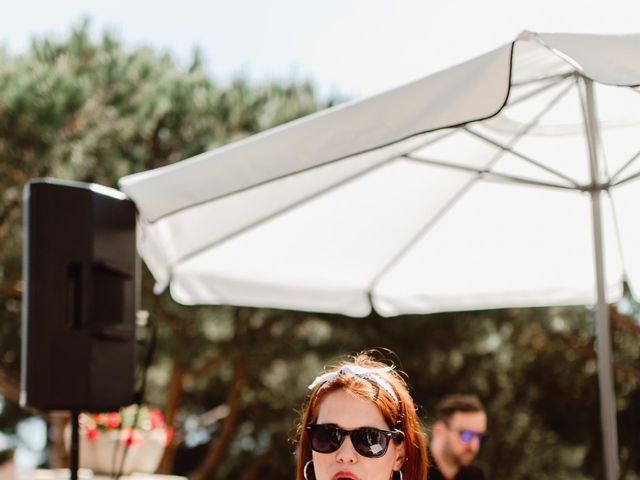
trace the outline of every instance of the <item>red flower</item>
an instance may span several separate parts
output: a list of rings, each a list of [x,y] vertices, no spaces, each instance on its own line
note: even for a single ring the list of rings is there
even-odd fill
[[[149,416],[151,424],[151,430],[162,427],[164,425],[164,421],[163,416],[160,410],[156,409],[153,409],[149,411]]]
[[[94,428],[87,428],[85,434],[87,439],[92,440],[98,437],[99,436],[99,432],[98,429]]]
[[[119,413],[115,412],[111,412],[107,414],[106,415],[106,425],[107,429],[114,429],[121,425],[121,419]]]
[[[105,413],[97,413],[95,416],[95,420],[98,424],[102,424],[105,423],[107,417]]]

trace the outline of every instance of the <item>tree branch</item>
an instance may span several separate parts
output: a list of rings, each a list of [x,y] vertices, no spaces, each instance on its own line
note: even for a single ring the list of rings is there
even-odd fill
[[[229,408],[229,414],[225,419],[218,435],[212,443],[205,459],[200,467],[193,476],[193,480],[205,480],[214,477],[216,471],[219,467],[224,459],[229,445],[235,433],[241,407],[241,396],[245,380],[247,375],[248,365],[246,358],[242,357],[235,362],[233,381],[227,397],[226,403]]]
[[[19,384],[17,380],[9,376],[4,372],[0,369],[0,394],[7,399],[13,403],[19,403],[20,391]]]
[[[258,456],[254,462],[244,471],[240,479],[241,480],[253,480],[259,478],[264,478],[260,473],[266,465],[271,457],[272,458],[276,451],[276,443],[272,441],[269,447],[265,452]]]
[[[625,315],[620,314],[615,307],[611,306],[609,309],[610,313],[610,317],[612,322],[615,326],[628,333],[640,336],[640,326],[635,323],[632,319]]]
[[[568,347],[579,353],[582,357],[597,360],[597,357],[595,349],[593,345],[586,345],[578,341],[573,337],[565,335],[558,335]],[[614,361],[613,364],[614,373],[618,375],[623,375],[628,377],[632,377],[635,381],[640,382],[640,370],[628,365],[624,365]]]
[[[214,368],[218,366],[222,363],[223,358],[221,355],[217,355],[199,365],[192,368],[187,371],[185,371],[185,375],[189,377],[194,377],[206,373]]]
[[[0,282],[0,295],[6,296],[17,299],[22,299],[22,291],[19,285],[13,284],[6,282]]]
[[[171,374],[167,390],[167,398],[165,406],[165,420],[168,427],[172,428],[175,433],[176,430],[176,414],[182,401],[184,390],[184,384],[185,368],[182,362],[178,360],[174,360]],[[158,473],[167,474],[172,471],[179,442],[177,436],[174,434],[169,445],[165,449],[160,465],[158,469]]]

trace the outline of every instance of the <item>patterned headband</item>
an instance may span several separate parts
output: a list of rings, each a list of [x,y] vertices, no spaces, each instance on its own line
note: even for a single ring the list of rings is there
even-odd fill
[[[399,406],[399,400],[390,383],[388,382],[378,374],[388,372],[393,370],[393,367],[375,368],[368,368],[355,365],[345,365],[339,369],[339,370],[323,374],[315,378],[315,379],[307,388],[312,389],[319,384],[330,381],[342,375],[349,374],[365,379],[374,383],[385,390],[392,398],[397,406]]]

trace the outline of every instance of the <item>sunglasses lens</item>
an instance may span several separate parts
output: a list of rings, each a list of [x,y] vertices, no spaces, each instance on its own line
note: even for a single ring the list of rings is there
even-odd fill
[[[471,442],[474,436],[474,433],[468,430],[464,430],[460,431],[460,437],[462,441],[462,442],[467,443]]]
[[[343,432],[337,427],[329,425],[310,425],[308,427],[310,443],[312,449],[320,453],[330,453],[336,451],[340,446],[343,440],[344,436]]]
[[[366,457],[379,457],[384,455],[387,450],[389,438],[385,432],[374,428],[361,428],[351,432],[351,440],[356,451],[360,454]]]
[[[487,435],[483,433],[474,432],[469,430],[462,430],[458,433],[460,433],[460,437],[463,443],[468,443],[472,441],[474,437],[477,437],[479,441],[481,443],[485,440]]]

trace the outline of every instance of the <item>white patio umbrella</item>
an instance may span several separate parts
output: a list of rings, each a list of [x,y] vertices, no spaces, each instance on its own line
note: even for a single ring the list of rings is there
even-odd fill
[[[544,305],[596,304],[601,417],[607,479],[618,478],[618,454],[609,321],[606,303],[620,299],[625,279],[636,297],[640,291],[640,227],[635,210],[640,203],[640,46],[640,35],[614,36],[522,33],[514,42],[465,63],[382,94],[329,109],[176,164],[122,178],[119,186],[139,206],[140,251],[161,289],[170,285],[172,297],[184,304],[231,304],[335,312],[364,317],[373,306],[381,315]]]

